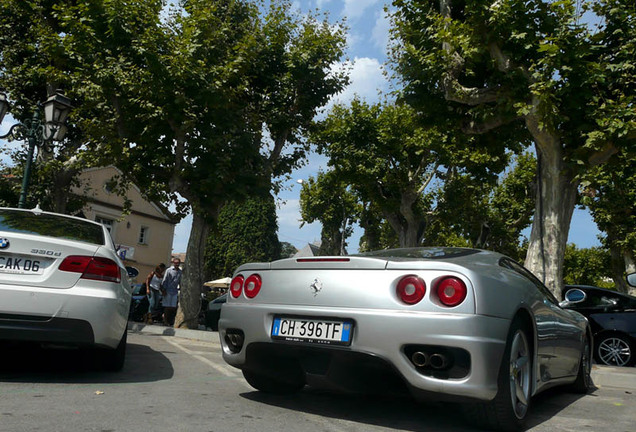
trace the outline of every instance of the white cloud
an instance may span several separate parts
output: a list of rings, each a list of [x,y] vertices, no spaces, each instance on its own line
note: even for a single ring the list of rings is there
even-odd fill
[[[342,14],[346,17],[353,20],[361,17],[367,9],[376,5],[380,0],[344,0],[345,5],[344,6]]]
[[[389,15],[386,11],[381,11],[376,14],[377,19],[376,20],[375,25],[372,31],[372,39],[376,47],[384,52],[386,52],[388,46],[390,33],[389,34],[390,26],[390,22]]]
[[[382,66],[377,59],[365,57],[359,58],[356,57],[352,62],[339,63],[335,69],[349,69],[350,83],[345,90],[334,97],[329,106],[336,102],[341,103],[346,103],[350,101],[357,95],[362,99],[371,102],[377,101],[379,92],[386,92],[389,86],[388,82],[382,72]]]
[[[332,0],[316,0],[316,7],[319,9],[321,9],[328,4],[331,3]]]

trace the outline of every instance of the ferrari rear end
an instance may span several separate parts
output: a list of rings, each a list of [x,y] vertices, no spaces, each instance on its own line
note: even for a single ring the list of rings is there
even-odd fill
[[[392,259],[381,257],[352,256],[300,258],[244,265],[237,270],[231,284],[227,304],[223,307],[219,327],[224,359],[230,364],[241,369],[249,383],[259,390],[285,392],[298,390],[306,385],[360,392],[406,390],[420,399],[433,394],[436,398],[490,400],[497,394],[497,378],[510,324],[508,319],[477,314],[473,271],[449,259]]]

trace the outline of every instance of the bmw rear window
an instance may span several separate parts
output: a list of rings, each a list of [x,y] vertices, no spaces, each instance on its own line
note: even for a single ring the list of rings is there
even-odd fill
[[[105,241],[102,227],[94,223],[52,214],[40,213],[36,213],[29,211],[25,211],[2,209],[0,211],[0,231],[4,232],[15,233],[33,234],[50,237],[78,241],[98,245],[104,245]]]

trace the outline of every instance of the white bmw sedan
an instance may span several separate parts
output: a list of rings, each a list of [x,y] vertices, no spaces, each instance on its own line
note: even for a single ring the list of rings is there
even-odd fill
[[[73,346],[93,352],[96,365],[106,370],[117,371],[123,367],[126,349],[127,319],[131,297],[131,289],[125,268],[118,257],[108,230],[103,225],[81,218],[35,210],[0,208],[0,341],[24,341],[52,345]]]

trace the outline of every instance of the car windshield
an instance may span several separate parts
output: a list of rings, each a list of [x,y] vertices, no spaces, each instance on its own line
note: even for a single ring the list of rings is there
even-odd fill
[[[354,256],[369,257],[396,258],[427,259],[444,259],[470,255],[479,252],[478,250],[462,248],[444,247],[434,248],[430,247],[428,248],[408,248],[381,250],[357,254]]]
[[[88,221],[84,222],[80,220],[51,214],[41,213],[35,213],[28,211],[23,211],[3,209],[0,212],[0,231],[17,233],[34,234],[44,236],[79,241],[99,245],[104,245],[104,236],[102,228],[98,225]]]

